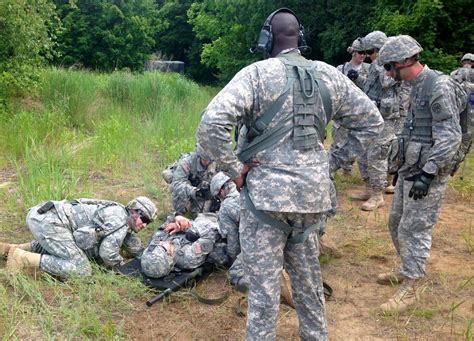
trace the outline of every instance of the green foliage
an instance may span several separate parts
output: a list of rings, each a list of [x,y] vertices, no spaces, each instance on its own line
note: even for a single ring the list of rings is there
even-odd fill
[[[82,71],[66,71],[58,69],[51,69],[43,72],[33,107],[10,115],[0,116],[0,157],[2,167],[11,168],[17,172],[19,185],[16,199],[26,208],[42,200],[72,197],[88,191],[97,172],[105,174],[113,181],[120,181],[121,177],[138,174],[139,185],[153,189],[153,193],[162,193],[157,176],[160,170],[183,152],[193,150],[195,141],[194,133],[200,118],[199,114],[216,91],[200,87],[179,74],[152,72],[137,75],[127,72],[116,72],[109,75]]]
[[[48,0],[1,0],[0,5],[0,106],[5,105],[8,98],[12,96],[17,96],[36,84],[39,77],[38,68],[54,56],[54,40],[58,27],[58,21],[55,15],[54,6]]]
[[[468,0],[429,0],[403,1],[401,5],[399,1],[387,0],[378,0],[376,8],[371,23],[374,28],[381,29],[389,35],[408,34],[414,37],[423,46],[422,61],[433,68],[448,73],[459,66],[459,60],[463,53],[470,52],[474,45],[474,37],[471,33],[474,29],[472,6]]]
[[[109,71],[126,68],[137,70],[142,70],[145,62],[151,52],[155,42],[154,37],[156,28],[155,18],[157,13],[155,3],[151,0],[131,0],[127,1],[119,0],[115,1],[99,0],[95,1],[79,0],[69,3],[60,0],[56,0],[64,28],[62,34],[58,37],[59,47],[62,57],[56,61],[67,66],[78,64],[87,68]]]

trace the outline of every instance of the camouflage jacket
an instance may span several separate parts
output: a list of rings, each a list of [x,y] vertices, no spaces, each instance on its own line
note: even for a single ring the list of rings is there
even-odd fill
[[[405,176],[418,173],[422,170],[429,174],[438,174],[448,172],[451,168],[453,158],[461,142],[461,129],[459,121],[459,113],[465,102],[457,96],[455,89],[452,83],[454,81],[448,76],[442,75],[436,78],[430,98],[428,103],[432,117],[431,130],[432,143],[423,143],[416,141],[412,141],[407,126],[410,122],[407,119],[403,134],[405,140],[405,148],[404,163],[399,172]],[[421,91],[428,72],[430,72],[429,67],[425,65],[423,70],[414,80],[410,81],[412,88],[410,96],[410,111],[414,106],[418,95]],[[416,110],[412,113],[416,117]]]
[[[376,103],[383,118],[386,119],[394,119],[400,117],[398,98],[396,88],[398,82],[391,77],[386,75],[384,67],[380,63],[378,58],[370,64],[367,80],[364,86],[364,91],[372,100],[373,98],[372,88],[379,88],[380,93],[378,93]]]
[[[65,226],[69,228],[72,233],[81,227],[88,227],[100,230],[98,234],[97,246],[91,249],[84,250],[89,258],[95,258],[101,261],[108,266],[114,266],[119,264],[123,261],[123,257],[119,254],[122,248],[130,254],[137,257],[143,249],[140,239],[135,235],[130,232],[127,222],[129,216],[127,211],[124,206],[118,203],[106,200],[88,199],[76,199],[74,205],[69,200],[58,201],[54,201],[54,207],[58,216]]]
[[[201,186],[204,182],[209,183],[213,173],[211,165],[207,168],[203,167],[197,154],[194,152],[189,154],[186,154],[179,160],[173,175],[171,186],[173,205],[175,211],[182,213],[186,212],[186,207],[188,203],[193,197],[196,188]],[[200,203],[203,205],[204,200]]]
[[[171,234],[164,230],[167,224],[174,221],[174,216],[172,215],[167,218],[166,222],[157,229],[151,237],[149,245],[157,245],[159,241],[169,241],[173,243],[175,247],[175,263],[178,268],[183,269],[193,269],[203,264],[208,254],[213,251],[214,245],[219,236],[218,229],[217,216],[213,213],[199,213],[197,217],[191,222],[191,226],[187,231],[194,233],[197,238],[194,242],[188,239],[185,232],[179,232],[175,234]],[[194,247],[199,245],[199,248]]]
[[[329,173],[329,156],[320,140],[316,148],[305,150],[297,150],[293,148],[292,132],[290,131],[271,147],[256,154],[252,159],[260,165],[251,169],[247,176],[246,182],[251,199],[258,210],[282,212],[316,213],[329,211],[331,207],[330,194],[333,188]],[[233,151],[231,131],[241,119],[255,120],[280,96],[287,82],[285,64],[278,58],[271,58],[250,65],[239,71],[229,83],[217,94],[204,111],[197,132],[197,140],[201,145],[232,178],[239,175],[243,166]],[[383,120],[375,106],[357,86],[333,67],[322,62],[313,61],[314,68],[326,85],[331,98],[332,119],[348,130],[348,142],[356,154],[360,154],[368,143],[379,134],[383,127]],[[270,129],[293,112],[293,96],[289,95],[269,125]],[[349,155],[340,150],[332,154],[333,163],[339,163],[338,160],[350,160],[354,155]],[[297,53],[292,50],[286,53]]]
[[[347,75],[350,70],[354,70],[358,72],[358,76],[356,80],[354,82],[359,88],[363,90],[365,82],[366,82],[367,78],[369,72],[370,64],[364,62],[359,65],[359,67],[354,66],[350,61],[345,63],[338,66],[337,65],[337,70],[343,73],[343,74],[347,76]]]

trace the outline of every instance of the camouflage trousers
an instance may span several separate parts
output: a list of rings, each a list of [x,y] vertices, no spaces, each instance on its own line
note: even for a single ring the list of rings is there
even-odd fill
[[[318,231],[312,232],[304,243],[296,244],[287,243],[287,237],[280,231],[275,228],[258,221],[248,208],[241,211],[240,235],[242,254],[242,259],[250,284],[248,297],[247,340],[276,340],[276,329],[280,300],[280,283],[283,265],[289,274],[291,279],[294,300],[299,320],[299,334],[302,340],[326,340],[328,335],[321,272],[318,258],[319,252]],[[323,218],[323,214],[272,213],[273,217],[284,220],[293,225],[298,233],[307,227],[315,223],[319,223]]]
[[[348,132],[346,128],[339,126],[338,125],[333,123],[332,134],[333,141],[331,147],[331,151],[337,148],[341,148],[346,144],[348,137]],[[341,162],[340,166],[343,170],[350,171],[352,170],[352,166],[355,160],[350,160],[352,161],[347,161]]]
[[[36,211],[43,205],[41,204],[30,209],[26,221],[28,227],[35,239],[32,243],[32,250],[43,254],[40,263],[40,269],[50,274],[66,278],[72,276],[87,276],[91,274],[91,266],[85,253],[75,244],[72,233],[69,229],[59,218],[54,208],[44,214],[40,214]]]
[[[409,278],[415,279],[424,277],[426,265],[428,259],[432,241],[432,233],[433,227],[437,220],[440,210],[449,175],[439,177],[435,177],[430,186],[428,195],[422,199],[414,200],[408,195],[414,181],[398,180],[393,198],[389,220],[389,228],[393,243],[401,260],[401,274]]]
[[[387,185],[388,158],[392,141],[395,139],[395,124],[394,120],[385,120],[383,130],[380,134],[366,149],[363,155],[358,159],[359,169],[364,182],[369,183],[372,188],[376,190],[383,190]]]

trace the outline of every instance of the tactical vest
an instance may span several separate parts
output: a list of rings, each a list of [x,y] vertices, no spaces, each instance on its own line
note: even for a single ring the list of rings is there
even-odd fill
[[[382,96],[382,85],[379,79],[379,74],[375,66],[376,65],[373,65],[370,70],[364,87],[364,91],[369,98],[376,103],[377,107],[381,106],[380,105],[381,100]],[[375,60],[374,63],[376,62]]]
[[[315,71],[313,63],[294,53],[289,53],[277,57],[285,64],[287,81],[282,93],[256,121],[249,119],[244,119],[244,124],[247,130],[246,140],[238,156],[241,161],[245,162],[257,153],[271,146],[292,130],[293,148],[297,150],[305,150],[314,148],[326,138],[326,126],[330,119],[332,114],[330,97],[326,87]],[[276,114],[280,111],[290,93],[293,95],[293,110],[281,122],[271,129],[267,129],[268,125]]]
[[[413,141],[431,145],[433,143],[432,134],[432,115],[430,105],[430,101],[434,84],[438,76],[442,75],[442,73],[434,70],[429,70],[426,76],[426,78],[421,89],[417,91],[417,87],[412,87],[410,97],[412,98],[404,125],[403,137],[408,141]]]
[[[89,227],[94,229],[99,232],[105,231],[106,227],[103,222],[98,215],[100,210],[110,206],[123,206],[115,202],[104,200],[98,200],[90,199],[86,201],[78,200],[72,200],[71,203],[74,214],[71,218],[73,221],[73,230],[83,227]],[[92,216],[88,213],[84,206],[85,205],[96,205],[97,208]]]

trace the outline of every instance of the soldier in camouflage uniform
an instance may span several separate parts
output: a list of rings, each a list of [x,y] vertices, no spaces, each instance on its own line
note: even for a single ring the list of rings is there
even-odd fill
[[[338,66],[337,69],[354,82],[358,87],[362,89],[364,88],[364,84],[367,78],[370,64],[364,62],[366,55],[362,38],[358,38],[346,49],[352,56],[350,61]],[[331,147],[332,149],[343,146],[346,142],[347,138],[347,130],[341,127],[336,123],[333,122],[333,129],[332,134],[333,142]],[[351,172],[353,161],[349,162],[349,163],[341,165],[343,172],[343,174],[349,176]]]
[[[298,48],[305,47],[303,29],[293,12],[287,9],[279,9],[268,17],[262,30],[256,50],[263,52],[268,59],[251,64],[238,72],[210,103],[204,112],[197,133],[198,141],[224,171],[231,176],[241,192],[242,204],[240,227],[240,235],[243,263],[250,282],[248,301],[247,339],[275,340],[276,336],[276,325],[279,308],[280,280],[284,264],[290,275],[296,309],[299,319],[299,334],[302,339],[327,340],[323,289],[318,256],[318,231],[326,212],[332,208],[330,194],[333,188],[329,173],[339,168],[341,163],[350,159],[382,131],[383,121],[376,107],[357,86],[333,67],[322,62],[310,61],[302,57]],[[348,144],[353,146],[352,150],[337,149],[329,156],[322,143],[325,127],[331,119],[348,129]],[[240,137],[246,137],[238,158],[233,152],[231,131],[241,119],[244,123]],[[274,117],[265,123],[270,112]]]
[[[377,106],[384,119],[384,129],[377,139],[371,144],[367,146],[366,152],[359,160],[359,168],[363,179],[366,185],[363,193],[351,196],[353,199],[366,200],[361,206],[362,210],[369,211],[375,210],[379,207],[384,205],[383,193],[387,185],[388,158],[391,144],[395,137],[395,128],[396,124],[395,120],[399,118],[399,107],[397,97],[396,88],[397,82],[393,79],[385,75],[384,69],[380,64],[378,58],[378,52],[387,38],[383,32],[379,31],[375,31],[368,34],[364,39],[364,44],[366,51],[372,62],[369,69],[369,74],[364,86],[364,91],[367,95]]]
[[[450,74],[453,79],[459,83],[463,83],[467,81],[467,82],[474,83],[474,68],[473,70],[472,65],[474,62],[474,54],[468,53],[461,58],[461,61],[462,67],[455,70]]]
[[[179,160],[173,173],[171,185],[172,197],[172,202],[174,210],[180,214],[184,214],[188,212],[195,214],[209,211],[211,202],[210,200],[209,183],[214,171],[211,166],[212,160],[198,145],[195,152],[186,154]]]
[[[165,276],[174,270],[187,270],[194,269],[204,264],[209,254],[213,251],[215,242],[218,237],[218,230],[217,216],[213,213],[199,213],[194,221],[178,215],[170,215],[164,224],[160,226],[151,237],[149,244],[143,253],[141,259],[142,270],[148,277],[159,278]]]
[[[432,230],[438,216],[452,166],[452,161],[461,140],[461,128],[459,122],[459,113],[464,106],[462,94],[463,90],[452,81],[449,77],[422,65],[418,60],[422,47],[410,36],[402,35],[389,38],[380,51],[380,60],[389,75],[395,79],[408,81],[412,85],[409,110],[405,123],[400,151],[401,166],[398,171],[399,179],[396,186],[389,219],[389,228],[393,242],[401,260],[400,270],[379,275],[377,280],[379,284],[403,283],[394,296],[381,306],[382,311],[405,310],[416,302],[420,281],[425,275],[425,268],[431,246]]]
[[[124,258],[120,255],[121,247],[129,254],[133,256],[139,256],[143,250],[140,239],[131,232],[138,232],[155,219],[157,210],[153,202],[145,197],[137,197],[125,206],[112,201],[88,199],[49,201],[30,208],[26,221],[28,227],[35,238],[33,242],[18,245],[1,243],[0,250],[5,255],[8,251],[7,271],[14,273],[24,268],[38,269],[53,275],[65,278],[72,276],[87,276],[91,274],[91,267],[88,259],[95,259],[110,267],[122,265]]]

